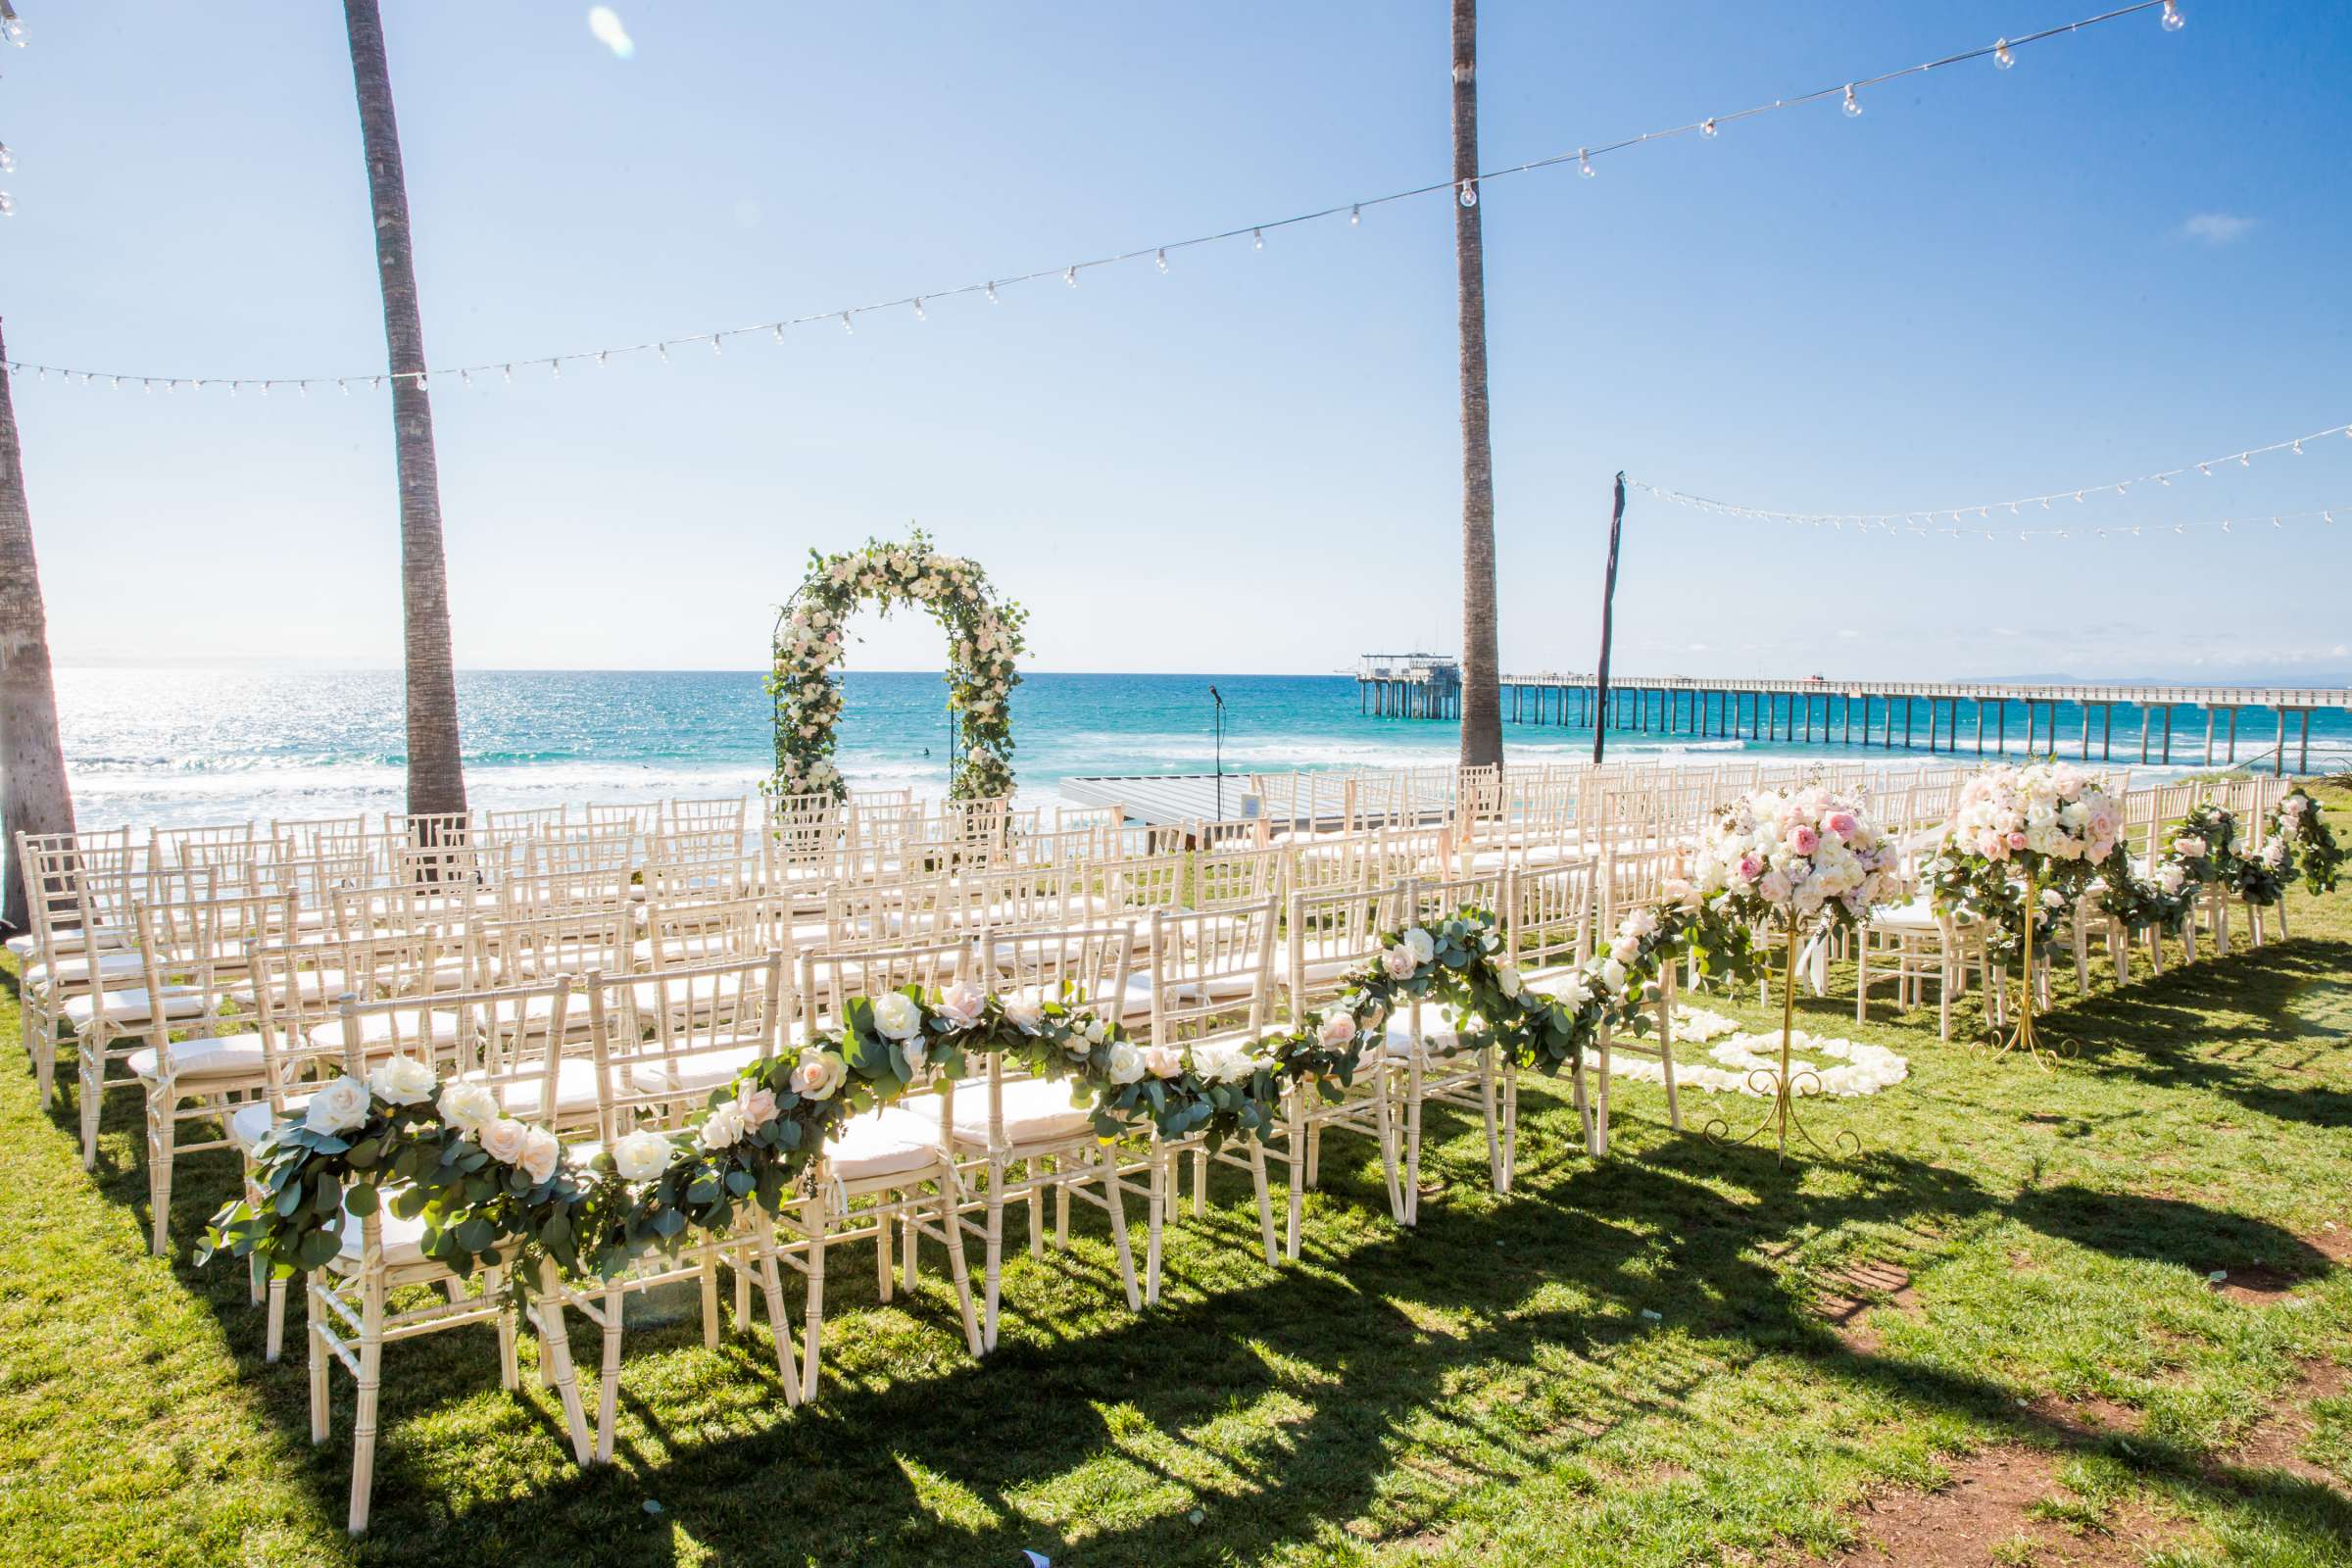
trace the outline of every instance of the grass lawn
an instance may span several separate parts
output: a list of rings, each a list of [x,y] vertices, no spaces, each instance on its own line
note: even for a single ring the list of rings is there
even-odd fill
[[[618,1464],[585,1475],[572,1465],[550,1394],[503,1394],[486,1326],[390,1347],[371,1536],[344,1538],[351,1383],[337,1373],[335,1441],[310,1446],[298,1312],[285,1363],[264,1366],[261,1318],[233,1262],[195,1271],[183,1250],[236,1176],[229,1156],[191,1156],[176,1179],[178,1259],[150,1259],[135,1101],[111,1096],[98,1172],[78,1170],[70,1100],[42,1111],[21,1058],[0,1076],[0,1563],[807,1563],[1072,1564],[1467,1563],[2352,1563],[2352,892],[2319,902],[2295,892],[2292,941],[2078,999],[2064,974],[2051,1030],[2080,1049],[2054,1075],[1984,1050],[1973,1004],[1941,1046],[1932,1010],[1854,1029],[1850,995],[1801,1003],[1802,1025],[1887,1044],[1912,1058],[1909,1081],[1875,1098],[1807,1107],[1815,1131],[1858,1134],[1861,1159],[1792,1163],[1669,1132],[1661,1091],[1620,1084],[1611,1159],[1586,1158],[1564,1095],[1545,1082],[1524,1095],[1519,1190],[1494,1198],[1475,1122],[1437,1116],[1419,1230],[1397,1232],[1361,1141],[1330,1145],[1301,1266],[1267,1269],[1239,1174],[1216,1187],[1208,1219],[1172,1228],[1166,1299],[1140,1319],[1124,1311],[1101,1216],[1082,1215],[1070,1253],[1008,1263],[1003,1346],[982,1367],[967,1361],[939,1259],[916,1299],[879,1307],[864,1251],[839,1253],[829,1271],[827,1388],[814,1408],[788,1412],[757,1338],[706,1350],[690,1307],[628,1340]],[[1755,1102],[1690,1094],[1692,1116],[1752,1114]],[[1751,993],[1718,1009],[1777,1023]],[[598,1357],[584,1328],[573,1349],[590,1384]],[[0,1039],[18,1038],[10,988]]]

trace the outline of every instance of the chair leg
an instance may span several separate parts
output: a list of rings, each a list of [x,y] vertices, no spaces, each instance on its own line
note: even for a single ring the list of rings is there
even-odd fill
[[[886,1304],[894,1299],[896,1281],[896,1272],[893,1251],[893,1216],[883,1214],[877,1218],[875,1251],[877,1270],[877,1299]]]
[[[1264,1145],[1261,1139],[1251,1138],[1250,1143],[1250,1160],[1253,1195],[1260,1225],[1263,1253],[1268,1266],[1275,1266],[1278,1261],[1278,1250],[1269,1188]]]
[[[501,1302],[495,1320],[501,1386],[504,1391],[514,1394],[519,1388],[517,1342],[517,1322],[509,1292],[505,1291],[505,1271],[493,1269],[485,1272],[483,1286],[485,1294],[499,1298]]]
[[[1054,1191],[1054,1250],[1067,1252],[1071,1204],[1069,1184],[1065,1181],[1057,1181]],[[1056,1177],[1061,1175],[1063,1162],[1061,1156],[1056,1156],[1054,1162]]]
[[[1146,1306],[1155,1306],[1158,1302],[1162,1263],[1163,1230],[1166,1218],[1169,1166],[1177,1156],[1154,1142],[1150,1167],[1148,1193],[1147,1245],[1144,1293]]]
[[[803,1200],[804,1225],[810,1240],[807,1268],[808,1290],[804,1330],[802,1396],[804,1402],[815,1399],[818,1386],[827,1235],[822,1196],[812,1196]]]
[[[1209,1179],[1209,1158],[1204,1147],[1195,1150],[1193,1156],[1193,1187],[1191,1204],[1191,1216],[1197,1220],[1204,1219]]]
[[[1515,1159],[1518,1101],[1518,1069],[1516,1063],[1506,1060],[1503,1065],[1502,1159],[1499,1167],[1500,1185],[1498,1191],[1507,1194],[1511,1189],[1515,1175]]]
[[[596,1448],[592,1446],[565,1330],[560,1279],[552,1260],[542,1259],[539,1297],[532,1308],[539,1338],[539,1358],[544,1382],[556,1389],[578,1465],[589,1465]],[[605,1439],[600,1433],[599,1447],[604,1446]]]
[[[997,1342],[1002,1267],[1004,1200],[1001,1188],[1006,1172],[1001,1168],[992,1168],[990,1193],[986,1216],[982,1329],[984,1350],[994,1350]]]
[[[938,1181],[942,1232],[947,1238],[951,1272],[969,1352],[976,1358],[982,1354],[983,1344],[968,1274],[968,1267],[963,1242],[963,1230],[956,1200],[956,1189],[952,1166],[943,1166]]]
[[[1378,1078],[1375,1086],[1376,1105],[1376,1123],[1386,1185],[1394,1218],[1399,1224],[1405,1223],[1406,1209],[1399,1174],[1400,1159],[1393,1091],[1386,1065],[1375,1068]]]
[[[901,1221],[900,1254],[902,1259],[902,1289],[910,1297],[916,1292],[918,1277],[918,1260],[920,1237],[915,1210],[910,1207],[904,1212]]]
[[[1301,1087],[1293,1090],[1289,1116],[1290,1126],[1286,1152],[1288,1169],[1287,1213],[1285,1254],[1289,1260],[1298,1261],[1301,1251],[1303,1199],[1306,1186],[1311,1138],[1303,1107],[1305,1089]]]
[[[1408,1068],[1404,1112],[1403,1224],[1417,1225],[1423,1103],[1419,1048],[1416,1042],[1416,1055]]]
[[[801,1385],[797,1373],[783,1296],[777,1242],[771,1217],[762,1209],[754,1217],[760,1290],[769,1320],[770,1336],[787,1406],[797,1406],[801,1401]]]
[[[612,1463],[617,1408],[617,1398],[625,1323],[625,1290],[617,1284],[608,1286],[602,1294],[599,1314],[602,1318],[602,1352],[594,1463],[602,1465]]]
[[[347,1529],[353,1537],[366,1533],[371,1499],[380,1383],[385,1288],[380,1275],[371,1269],[363,1284],[359,1357],[360,1365],[355,1408],[353,1457]]]
[[[1497,1099],[1494,1051],[1489,1047],[1478,1054],[1479,1083],[1483,1120],[1489,1160],[1491,1188],[1499,1195],[1507,1185],[1502,1173]]]
[[[287,1280],[272,1275],[266,1284],[266,1363],[274,1364],[281,1358],[287,1300]]]
[[[101,1085],[103,1077],[104,1046],[85,1039],[77,1043],[77,1068],[79,1091],[77,1105],[80,1136],[82,1169],[86,1171],[95,1169],[99,1129]]]
[[[1320,1123],[1313,1123],[1307,1129],[1304,1173],[1304,1185],[1310,1189],[1319,1183],[1319,1159],[1323,1129]]]
[[[733,1325],[737,1332],[747,1332],[752,1324],[752,1271],[749,1257],[738,1256],[732,1269],[733,1281]]]
[[[1025,1164],[1030,1185],[1027,1195],[1029,1251],[1032,1258],[1040,1259],[1044,1256],[1043,1189],[1038,1185],[1042,1162],[1035,1157]]]
[[[320,1286],[306,1275],[304,1279],[307,1321],[309,1395],[312,1443],[318,1446],[326,1442],[330,1432],[329,1373],[328,1363],[331,1353],[326,1345],[324,1317],[316,1293]]]
[[[1598,1062],[1596,1067],[1594,1092],[1595,1109],[1592,1132],[1594,1155],[1605,1158],[1608,1152],[1611,1082],[1612,1078],[1610,1045],[1605,1035],[1598,1042]],[[1793,987],[1794,979],[1791,975],[1789,982]]]
[[[1684,1129],[1680,1112],[1676,1066],[1670,1028],[1661,1032],[1660,1053],[1664,1086],[1669,1108],[1670,1129],[1679,1133]]]
[[[1143,1303],[1126,1225],[1122,1193],[1124,1184],[1119,1174],[1115,1143],[1101,1148],[1101,1177],[1105,1191],[1112,1236],[1126,1298],[1131,1311],[1141,1311]]]
[[[159,1257],[167,1254],[175,1141],[176,1086],[167,1079],[154,1084],[145,1100],[152,1227],[151,1253]]]

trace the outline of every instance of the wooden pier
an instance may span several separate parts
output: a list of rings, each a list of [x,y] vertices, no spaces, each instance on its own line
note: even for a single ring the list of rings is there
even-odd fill
[[[2342,688],[1846,681],[1613,676],[1603,722],[1609,731],[1802,743],[2005,755],[2014,730],[2029,756],[2078,750],[2083,760],[2130,760],[2174,766],[2177,748],[2203,766],[2238,762],[2240,715],[2254,710],[2276,714],[2276,738],[2247,760],[2283,773],[2291,750],[2299,772],[2309,772],[2310,715],[2319,710],[2352,711],[2352,692]],[[1388,717],[1449,717],[1459,714],[1459,666],[1440,656],[1367,656],[1358,671],[1359,710]],[[1513,723],[1590,728],[1595,723],[1596,681],[1590,673],[1546,672],[1500,677],[1502,714]],[[1448,674],[1448,703],[1428,712],[1391,687],[1411,687],[1411,676],[1388,673],[1403,662],[1426,662]],[[2201,746],[2192,733],[2200,714],[2204,730]],[[2118,734],[2117,709],[2126,710],[2126,727]]]
[[[1460,713],[1461,675],[1457,661],[1451,656],[1413,654],[1367,654],[1360,659],[1356,674],[1359,693],[1359,712],[1373,716],[1459,719]]]

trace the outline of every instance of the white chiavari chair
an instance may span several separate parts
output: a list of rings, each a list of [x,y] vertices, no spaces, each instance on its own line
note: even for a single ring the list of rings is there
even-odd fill
[[[1218,1040],[1252,1049],[1271,1020],[1278,904],[1269,898],[1257,905],[1209,913],[1152,909],[1149,917],[1149,970],[1131,978],[1126,994],[1130,1011],[1139,998],[1145,1004],[1149,1040],[1153,1047],[1190,1051]],[[1246,1171],[1250,1177],[1265,1259],[1270,1266],[1279,1260],[1263,1137],[1245,1137],[1243,1153],[1229,1147],[1212,1152],[1202,1136],[1166,1140],[1154,1128],[1149,1135],[1149,1215],[1144,1294],[1147,1306],[1159,1299],[1164,1227],[1180,1198],[1178,1172],[1184,1155],[1192,1154],[1195,1218],[1203,1215],[1211,1160]]]
[[[27,890],[29,931],[8,942],[20,959],[19,998],[23,1042],[33,1062],[40,1101],[44,1107],[53,1102],[58,1031],[70,1001],[95,991],[104,980],[137,974],[140,962],[130,931],[128,903],[136,859],[125,830],[108,834],[17,835],[17,864]]]
[[[790,1008],[782,956],[670,969],[648,978],[586,976],[584,992],[595,1069],[597,1142],[582,1151],[588,1158],[627,1134],[647,1130],[673,1134],[688,1125],[686,1117],[746,1064],[777,1054]],[[617,1273],[592,1284],[556,1283],[557,1299],[545,1310],[557,1332],[565,1309],[577,1311],[601,1333],[602,1353],[592,1463],[612,1460],[628,1297],[688,1279],[699,1283],[706,1348],[720,1345],[719,1277],[722,1264],[736,1273],[736,1328],[750,1329],[749,1293],[756,1279],[768,1314],[770,1337],[788,1405],[800,1402],[801,1391],[781,1286],[779,1247],[772,1217],[751,1200],[732,1235],[699,1237],[644,1251]]]
[[[424,1252],[425,1220],[404,1215],[397,1188],[363,1215],[344,1210],[338,1253],[305,1280],[312,1442],[319,1446],[330,1436],[330,1371],[338,1363],[354,1378],[353,1461],[348,1527],[354,1535],[365,1532],[369,1517],[385,1344],[486,1321],[496,1327],[502,1388],[518,1390],[514,1299],[506,1287],[510,1253],[466,1276]],[[513,1119],[544,1129],[553,1128],[557,1045],[571,988],[566,976],[533,987],[368,1003],[347,997],[337,1006],[345,1037],[343,1072],[364,1079],[368,1069],[368,1035],[415,1038],[432,1032],[420,1014],[437,1007],[454,1010],[480,1065],[469,1076],[494,1094]],[[589,1433],[561,1319],[562,1284],[552,1260],[544,1260],[531,1310],[538,1327],[542,1378],[556,1390],[577,1462],[591,1462]],[[505,1051],[494,1043],[524,1039],[523,1019],[530,1013],[556,1021],[531,1049]],[[369,1031],[363,1021],[373,1013],[418,1013],[411,1022]]]
[[[956,1086],[927,1058],[908,1056],[906,1077],[897,1099],[849,1118],[827,1144],[807,1194],[785,1220],[790,1237],[784,1259],[807,1274],[808,1303],[804,1322],[803,1398],[813,1399],[819,1390],[827,1255],[835,1249],[870,1240],[874,1243],[878,1299],[889,1303],[901,1288],[911,1296],[917,1288],[920,1245],[927,1239],[945,1249],[968,1351],[977,1358],[986,1345],[969,1279],[963,1213],[970,1207],[956,1154]],[[961,980],[973,984],[971,948],[960,940],[845,954],[808,955],[802,958],[802,1039],[845,1030],[849,1002],[911,988],[930,999]]]
[[[1105,1209],[1123,1287],[1131,1311],[1142,1305],[1125,1218],[1125,1186],[1114,1146],[1099,1142],[1087,1107],[1072,1103],[1070,1088],[1054,1080],[1027,1076],[997,1054],[988,1055],[985,1082],[951,1098],[952,1133],[957,1155],[985,1161],[985,1281],[982,1345],[993,1349],[997,1337],[1004,1207],[1015,1198],[1029,1200],[1032,1255],[1043,1254],[1041,1195],[1052,1189],[1059,1205],[1070,1195]],[[980,934],[975,972],[988,975],[998,992],[1098,1007],[1102,1016],[1115,1020],[1135,944],[1132,926],[1124,925],[1056,931],[984,929]]]
[[[95,1169],[103,1092],[139,1087],[139,1078],[124,1069],[157,1025],[198,1022],[220,1006],[220,996],[177,979],[196,956],[192,933],[199,907],[214,898],[214,874],[208,869],[150,869],[111,876],[86,871],[81,879],[84,930],[116,925],[133,934],[135,962],[128,972],[111,972],[102,963],[92,987],[67,999],[61,1015],[74,1036],[78,1073],[77,1101],[82,1168]],[[163,952],[149,955],[150,917]],[[149,987],[151,967],[172,980]],[[100,919],[99,908],[122,911]]]
[[[1518,867],[1507,875],[1504,890],[1506,952],[1528,991],[1555,998],[1592,952],[1597,857],[1556,863]],[[1506,1190],[1515,1170],[1518,1087],[1518,1065],[1506,1059],[1501,1068],[1501,1153],[1499,1168]],[[1573,1101],[1590,1149],[1595,1136],[1595,1119],[1581,1059],[1571,1072]]]
[[[1417,1223],[1423,1123],[1426,1104],[1442,1103],[1479,1115],[1485,1132],[1491,1182],[1498,1194],[1509,1186],[1501,1167],[1503,1143],[1494,1049],[1490,1046],[1467,1047],[1459,1030],[1462,1019],[1416,998],[1402,1015],[1388,1018],[1380,1043],[1387,1089],[1396,1102],[1403,1146],[1404,1224]],[[1397,921],[1406,925],[1440,924],[1464,908],[1486,909],[1501,919],[1505,899],[1501,873],[1445,881],[1408,880],[1399,892]]]
[[[1380,894],[1362,888],[1331,892],[1293,891],[1286,912],[1285,997],[1289,1019],[1297,1025],[1316,1017],[1323,1004],[1341,995],[1346,980],[1377,956],[1388,901]],[[1286,1255],[1295,1262],[1300,1254],[1304,1193],[1318,1181],[1322,1138],[1328,1130],[1357,1131],[1376,1140],[1394,1216],[1401,1222],[1404,1213],[1392,1099],[1386,1090],[1385,1061],[1376,1049],[1369,1066],[1338,1102],[1312,1098],[1294,1087],[1287,1097],[1285,1130],[1289,1182]]]

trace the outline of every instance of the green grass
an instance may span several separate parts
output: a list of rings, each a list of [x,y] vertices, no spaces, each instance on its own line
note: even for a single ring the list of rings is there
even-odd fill
[[[2352,1358],[2352,1272],[2330,1269],[2311,1242],[2352,1230],[2345,1172],[2352,1113],[2352,897],[2296,898],[2293,942],[2077,1000],[2064,976],[2052,1030],[2081,1049],[2055,1075],[1966,1042],[1936,1042],[1933,1011],[1853,1030],[1850,998],[1803,1002],[1801,1023],[1886,1043],[1912,1057],[1911,1081],[1874,1099],[1806,1107],[1814,1130],[1861,1137],[1860,1160],[1791,1164],[1667,1131],[1660,1092],[1620,1085],[1613,1158],[1585,1158],[1564,1098],[1543,1084],[1525,1096],[1519,1192],[1493,1197],[1475,1123],[1437,1117],[1430,1162],[1442,1182],[1412,1235],[1392,1227],[1364,1146],[1333,1143],[1300,1267],[1264,1267],[1240,1179],[1219,1185],[1208,1221],[1172,1230],[1167,1299],[1140,1319],[1124,1312],[1102,1221],[1081,1222],[1070,1253],[1008,1266],[1004,1344],[983,1367],[966,1360],[937,1262],[917,1300],[877,1306],[865,1251],[833,1261],[827,1390],[812,1410],[788,1412],[757,1340],[706,1351],[689,1309],[630,1336],[618,1465],[587,1474],[571,1465],[550,1396],[500,1392],[489,1330],[459,1330],[389,1348],[372,1535],[343,1538],[350,1384],[336,1378],[336,1442],[311,1448],[300,1349],[269,1368],[239,1270],[147,1257],[138,1128],[129,1096],[111,1100],[99,1171],[77,1170],[71,1107],[37,1108],[27,1070],[0,1074],[0,1558],[9,1563],[1017,1563],[1024,1546],[1066,1564],[1306,1563],[1652,1564],[1820,1560],[1860,1540],[1855,1504],[1872,1489],[1934,1488],[1989,1445],[2048,1449],[2053,1485],[1982,1549],[2034,1562],[2027,1537],[2055,1530],[2114,1547],[2120,1520],[2164,1521],[2163,1563],[2343,1564],[2352,1546],[2352,1398],[2316,1401],[2294,1474],[2252,1466],[2235,1450],[2320,1360]],[[1869,1261],[1908,1270],[1915,1301],[1878,1304],[1840,1334],[1817,1310],[1843,1269]],[[178,1177],[174,1234],[185,1243],[235,1179],[232,1160],[190,1157]],[[2264,1267],[2293,1282],[2259,1305],[2217,1292],[2207,1273]],[[1765,1022],[1752,992],[1727,1009]]]

